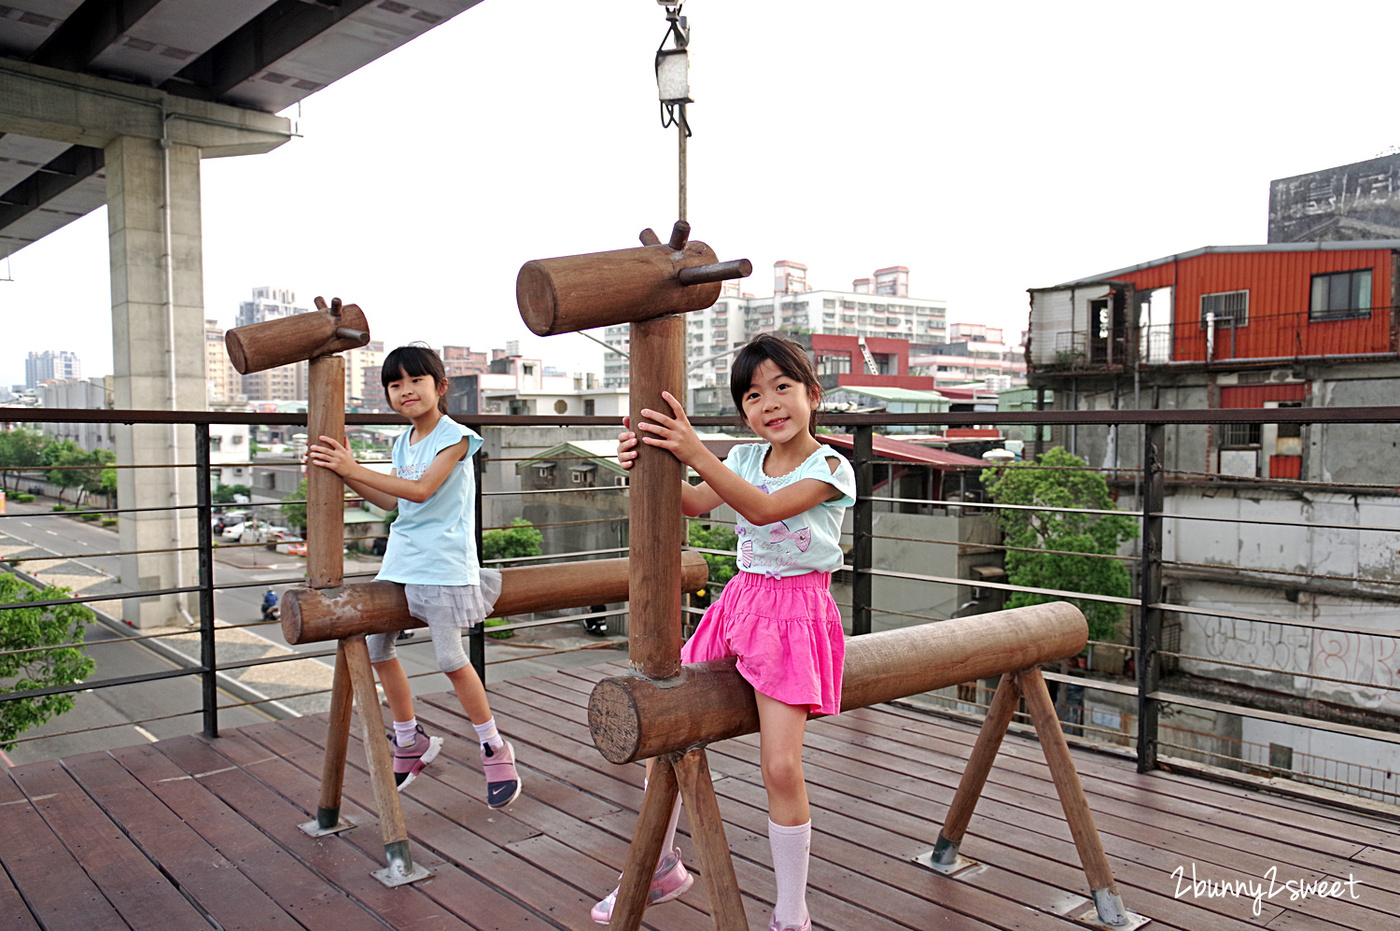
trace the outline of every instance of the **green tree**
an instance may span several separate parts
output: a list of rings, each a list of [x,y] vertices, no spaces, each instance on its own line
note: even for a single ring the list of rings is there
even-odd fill
[[[86,450],[71,440],[63,440],[50,443],[44,447],[42,454],[43,464],[47,469],[45,476],[46,481],[67,488],[77,488],[80,493],[102,490],[102,470],[94,467],[108,465],[115,456],[108,450]]]
[[[44,607],[21,607],[0,611],[0,694],[74,684],[90,674],[94,665],[81,646],[86,626],[94,616],[91,610],[77,603]],[[9,749],[22,732],[74,707],[74,695],[64,694],[21,699],[0,703],[0,748]],[[72,593],[68,589],[51,586],[40,589],[26,583],[9,573],[0,572],[0,603],[44,601],[68,597]],[[34,652],[35,647],[60,647]]]
[[[304,477],[292,495],[293,502],[280,505],[280,510],[288,527],[297,529],[304,537],[307,527],[307,507],[305,502],[307,496],[308,480]]]
[[[737,535],[728,527],[724,525],[708,526],[699,520],[690,520],[688,530],[688,545],[705,549],[721,550],[733,554],[737,549]],[[738,571],[736,558],[732,555],[724,556],[707,553],[701,553],[707,565],[707,575],[712,594],[717,594],[723,587]]]
[[[541,555],[542,534],[532,523],[522,518],[516,518],[510,527],[484,532],[482,539],[481,560],[507,559]]]
[[[1007,545],[1006,564],[1007,579],[1012,585],[1121,597],[1131,595],[1131,577],[1123,562],[1101,557],[1116,554],[1120,543],[1139,536],[1138,525],[1129,517],[1083,511],[1001,510],[997,515]],[[1001,505],[1117,511],[1103,476],[1084,469],[1085,462],[1058,446],[1040,456],[1040,469],[1027,462],[982,471],[982,480],[991,500]],[[1117,635],[1125,613],[1122,605],[1068,598],[1082,610],[1088,620],[1090,639],[1111,641]],[[1052,596],[1017,593],[1006,603],[1009,608],[1060,600]]]
[[[245,499],[250,497],[250,491],[249,486],[240,484],[228,485],[221,484],[214,487],[211,493],[211,501],[216,504],[226,504],[235,503],[235,496],[242,495]]]
[[[117,472],[115,468],[103,468],[99,473],[99,485],[97,490],[111,498],[115,498],[117,491]],[[99,450],[102,463],[109,464],[115,461],[115,454],[107,450]]]
[[[12,431],[0,431],[0,466],[15,468],[38,467],[43,464],[43,450],[49,441],[41,431],[20,428]],[[14,475],[17,489],[19,485],[18,473],[6,470],[0,472],[0,489],[9,490],[9,476]]]

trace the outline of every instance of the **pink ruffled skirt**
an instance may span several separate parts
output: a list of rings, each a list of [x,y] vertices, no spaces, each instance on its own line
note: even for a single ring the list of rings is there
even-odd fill
[[[839,714],[844,656],[844,635],[839,611],[830,594],[830,574],[814,572],[777,579],[742,571],[727,583],[718,601],[709,606],[691,639],[682,647],[682,663],[697,663],[736,655],[738,672],[758,691],[778,701],[793,705],[807,705],[811,713]]]

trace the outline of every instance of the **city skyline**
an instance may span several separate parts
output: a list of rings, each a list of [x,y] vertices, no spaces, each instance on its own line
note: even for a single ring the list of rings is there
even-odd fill
[[[1203,246],[1264,242],[1270,180],[1374,157],[1397,141],[1366,97],[1280,59],[1296,27],[1251,9],[1183,3],[1169,19],[1104,3],[943,9],[934,4],[891,2],[853,14],[849,5],[817,1],[800,9],[705,0],[685,7],[693,28],[689,220],[722,257],[749,257],[758,271],[743,290],[768,294],[767,271],[779,258],[807,264],[809,287],[844,291],[850,281],[893,263],[913,268],[910,295],[947,302],[948,318],[1020,331],[1026,327],[1027,288]],[[289,110],[301,136],[271,154],[203,162],[204,314],[228,325],[251,288],[268,285],[360,303],[386,346],[415,340],[488,349],[518,338],[523,352],[563,369],[601,371],[603,350],[577,335],[540,342],[520,325],[513,300],[515,272],[527,259],[629,246],[644,225],[666,231],[675,217],[675,131],[660,128],[651,69],[665,23],[655,4],[589,5],[543,0],[532,5],[483,3]],[[39,349],[52,343],[56,316],[88,372],[111,371],[106,211],[98,211],[15,255],[0,294],[7,345]],[[1348,56],[1346,88],[1384,85],[1381,56]],[[1328,133],[1287,132],[1309,112],[1330,113]],[[1387,10],[1378,3],[1341,3],[1338,15],[1364,21]],[[20,382],[23,354],[0,358],[0,384]],[[1129,66],[1102,49],[1133,48]],[[1187,60],[1212,60],[1213,68],[1177,67]]]

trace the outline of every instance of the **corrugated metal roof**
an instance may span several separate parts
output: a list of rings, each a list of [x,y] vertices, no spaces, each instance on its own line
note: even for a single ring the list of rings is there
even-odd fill
[[[842,385],[828,392],[833,395],[839,392],[845,392],[874,398],[888,402],[892,401],[903,402],[916,402],[946,404],[948,399],[940,392],[935,390],[921,390],[886,387],[875,387]]]
[[[876,435],[872,437],[872,450],[878,457],[926,465],[945,470],[959,470],[975,468],[986,468],[989,464],[983,460],[948,451],[899,440],[886,436]],[[839,449],[853,449],[854,436],[850,434],[830,434],[817,437],[820,441]]]
[[[1049,291],[1082,285],[1100,284],[1121,276],[1172,262],[1208,254],[1272,252],[1341,251],[1400,249],[1400,239],[1379,239],[1329,242],[1271,243],[1255,245],[1209,246],[1098,274],[1068,281],[1048,287],[1027,289],[1032,292]]]

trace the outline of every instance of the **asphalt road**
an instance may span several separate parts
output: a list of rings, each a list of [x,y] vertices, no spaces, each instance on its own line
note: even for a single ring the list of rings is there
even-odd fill
[[[131,745],[201,731],[200,678],[192,676],[79,693],[74,709],[23,735],[26,739],[0,757],[0,763],[20,764]],[[19,561],[18,569],[89,595],[123,591],[118,557],[100,555],[119,549],[117,533],[98,525],[56,515],[48,501],[22,506],[11,501],[0,523],[0,555],[62,557]],[[221,547],[215,551],[215,585],[215,607],[219,664],[270,656],[328,651],[333,643],[288,647],[276,625],[259,625],[262,595],[269,586],[279,594],[302,578],[305,560],[257,547]],[[332,658],[230,671],[237,681],[219,692],[219,718],[220,729],[234,728],[289,714],[316,713],[328,709]],[[556,651],[606,645],[571,623],[563,627],[535,628],[507,641],[487,640],[488,681],[538,674],[565,666],[594,664],[618,657],[615,652],[592,650],[560,654]],[[177,650],[194,662],[199,651],[198,634],[175,631],[159,645],[129,638],[147,633],[128,626],[93,623],[84,638],[96,666],[88,682],[179,668]],[[429,637],[424,630],[400,645],[399,654],[417,695],[450,690],[448,680],[438,672]],[[376,571],[378,560],[347,558],[346,573]],[[277,706],[245,704],[257,695],[279,699]],[[231,630],[223,625],[256,625]]]

